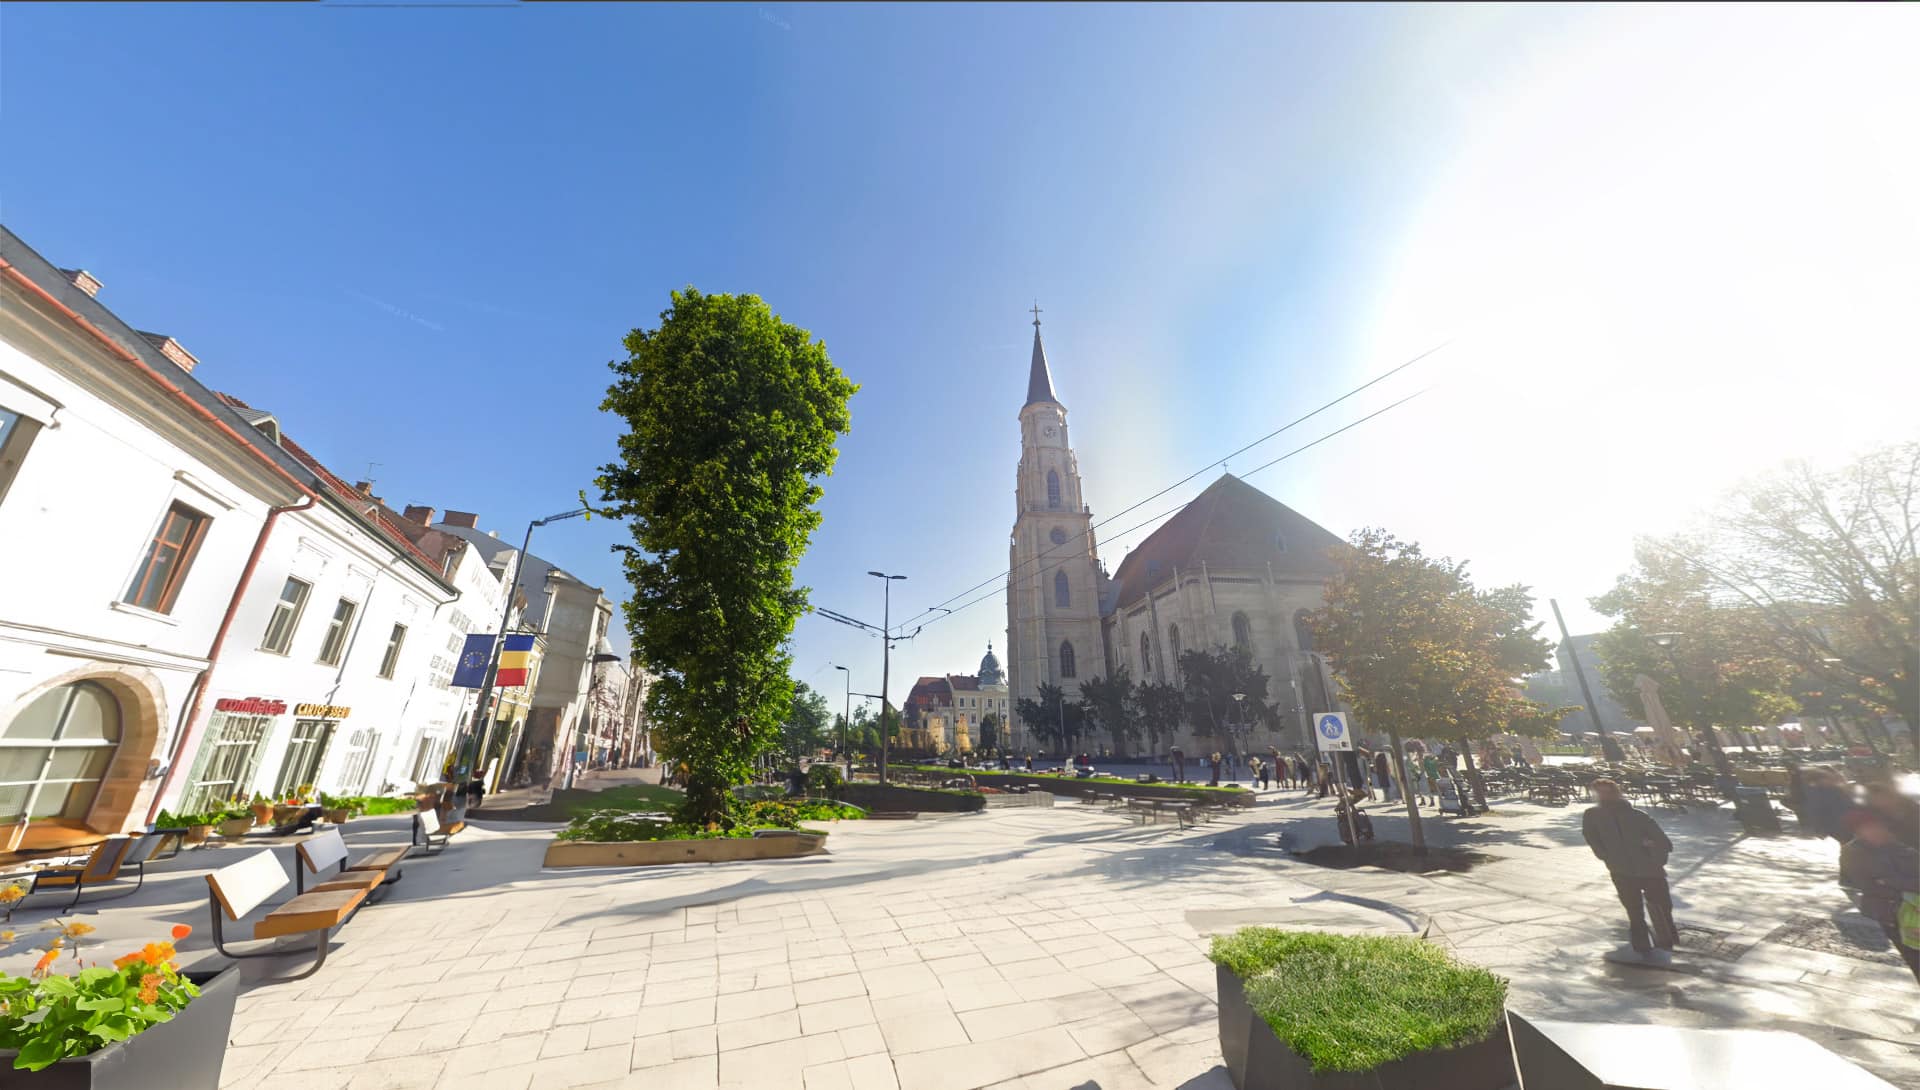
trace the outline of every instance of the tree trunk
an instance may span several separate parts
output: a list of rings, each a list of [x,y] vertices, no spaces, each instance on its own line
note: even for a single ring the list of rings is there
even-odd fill
[[[1413,843],[1418,853],[1425,854],[1426,850],[1422,820],[1413,793],[1409,788],[1404,766],[1404,746],[1398,731],[1390,727],[1388,731],[1392,749],[1389,764],[1393,774],[1398,782],[1407,811]]]
[[[1475,806],[1483,810],[1487,808],[1484,780],[1474,760],[1472,744],[1468,738],[1463,736],[1459,739],[1461,751],[1465,761],[1469,784],[1473,792]]]

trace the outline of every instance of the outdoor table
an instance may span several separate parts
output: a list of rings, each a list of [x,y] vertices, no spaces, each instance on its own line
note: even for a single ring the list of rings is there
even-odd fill
[[[1508,1020],[1518,1073],[1524,1090],[1754,1090],[1761,1087],[1817,1086],[1824,1090],[1893,1090],[1892,1085],[1806,1038],[1792,1032],[1532,1020],[1509,1011]]]

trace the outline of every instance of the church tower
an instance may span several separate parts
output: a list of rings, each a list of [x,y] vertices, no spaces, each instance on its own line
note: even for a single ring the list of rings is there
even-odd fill
[[[1008,680],[1011,708],[1021,699],[1036,699],[1042,683],[1060,686],[1069,701],[1077,700],[1079,683],[1106,673],[1100,609],[1102,578],[1091,528],[1091,513],[1083,499],[1077,462],[1068,438],[1066,409],[1055,396],[1040,333],[1039,310],[1037,306],[1027,399],[1019,414],[1022,446],[1016,481],[1016,517],[1011,536],[1008,584]],[[1013,748],[1038,750],[1043,744],[1014,711],[1011,738]]]

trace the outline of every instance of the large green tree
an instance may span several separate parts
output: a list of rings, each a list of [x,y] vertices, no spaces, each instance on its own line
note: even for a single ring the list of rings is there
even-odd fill
[[[1673,720],[1705,739],[1707,752],[1719,756],[1713,729],[1769,725],[1793,713],[1799,702],[1793,697],[1797,668],[1777,651],[1760,611],[1734,597],[1715,597],[1712,581],[1705,571],[1670,550],[1645,542],[1636,551],[1636,570],[1618,580],[1614,588],[1590,602],[1597,611],[1614,619],[1614,625],[1595,640],[1594,649],[1606,687],[1631,715],[1647,718],[1637,679],[1642,673],[1660,684],[1660,702]]]
[[[1151,754],[1157,756],[1160,751],[1160,740],[1164,737],[1171,739],[1178,731],[1184,705],[1184,701],[1179,689],[1170,683],[1143,680],[1136,685],[1133,699],[1141,729],[1146,734]]]
[[[1417,543],[1402,541],[1383,531],[1365,528],[1351,536],[1351,547],[1336,555],[1340,570],[1325,588],[1324,606],[1307,617],[1317,648],[1326,656],[1361,726],[1389,734],[1396,767],[1404,757],[1403,734],[1458,739],[1471,762],[1470,739],[1513,730],[1551,731],[1555,716],[1522,695],[1518,678],[1546,669],[1551,645],[1536,635],[1540,626],[1531,621],[1531,596],[1521,586],[1479,592],[1467,576],[1465,563],[1426,556]],[[1404,792],[1415,845],[1424,847],[1424,828],[1410,794]]]
[[[1125,754],[1139,735],[1137,711],[1133,703],[1133,689],[1126,665],[1121,665],[1107,676],[1090,679],[1081,683],[1079,706],[1090,728],[1103,730],[1111,736],[1116,754]]]
[[[837,736],[832,729],[838,717],[832,714],[824,695],[814,690],[806,682],[794,681],[789,715],[781,724],[781,743],[787,756],[795,759],[812,755],[823,747],[837,743]]]
[[[1014,709],[1030,733],[1068,755],[1076,752],[1075,744],[1083,733],[1082,710],[1078,704],[1067,700],[1064,691],[1058,686],[1043,682],[1037,689],[1038,699],[1018,698]]]
[[[793,571],[820,519],[818,479],[832,471],[837,437],[849,431],[848,399],[857,390],[807,331],[778,318],[757,295],[703,294],[689,288],[675,293],[657,328],[630,332],[602,408],[624,421],[617,459],[596,480],[607,513],[627,520],[637,549],[627,552],[624,566],[633,590],[624,611],[636,655],[657,680],[648,688],[647,707],[660,753],[689,767],[682,818],[700,824],[727,821],[730,787],[750,778],[753,755],[773,747],[792,705],[787,641],[807,602],[806,589],[794,585]]]
[[[1634,581],[1678,577],[1719,606],[1745,608],[1733,614],[1749,629],[1750,652],[1766,651],[1793,664],[1827,696],[1875,715],[1898,715],[1915,729],[1910,739],[1920,757],[1920,440],[1873,449],[1839,468],[1823,469],[1798,461],[1732,491],[1708,515],[1699,531],[1642,541]]]
[[[1212,649],[1196,649],[1183,652],[1177,662],[1183,681],[1179,691],[1184,699],[1184,715],[1198,733],[1214,738],[1218,744],[1233,746],[1232,738],[1245,738],[1256,725],[1270,731],[1279,729],[1281,722],[1279,707],[1267,701],[1269,681],[1263,667],[1256,665],[1245,648],[1218,646]],[[1245,698],[1235,700],[1236,693]]]
[[[984,754],[997,751],[1002,744],[1003,718],[999,712],[988,712],[979,720],[976,744],[977,751]]]

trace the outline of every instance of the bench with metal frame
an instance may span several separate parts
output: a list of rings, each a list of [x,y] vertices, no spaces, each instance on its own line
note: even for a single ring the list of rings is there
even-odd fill
[[[145,866],[168,839],[164,834],[149,833],[136,836],[116,836],[100,841],[80,865],[47,868],[31,872],[25,896],[7,906],[4,919],[8,921],[27,896],[43,892],[72,890],[72,897],[60,913],[70,912],[76,907],[83,893],[106,886],[120,879],[123,871],[132,870],[137,878],[131,887],[120,891],[119,896],[130,896],[144,885]]]
[[[411,847],[430,855],[443,850],[451,837],[464,829],[463,811],[456,811],[454,819],[443,826],[436,809],[425,809],[416,812],[413,818]]]
[[[290,882],[285,869],[271,850],[263,849],[206,875],[210,890],[211,940],[217,952],[229,958],[279,957],[299,951],[279,947],[249,951],[235,951],[226,947],[225,923],[229,920],[237,922]],[[317,932],[313,964],[301,973],[275,978],[275,982],[296,981],[314,975],[325,962],[331,930],[351,916],[368,896],[365,888],[318,890],[300,894],[277,907],[254,926],[252,939],[261,940]]]
[[[316,883],[310,890],[365,889],[371,901],[374,891],[397,882],[404,878],[399,866],[410,850],[403,847],[378,849],[351,860],[346,845],[337,828],[329,828],[296,845],[295,881],[297,893],[309,892],[306,882],[308,874],[312,874]],[[325,872],[337,866],[339,870],[330,876]]]

